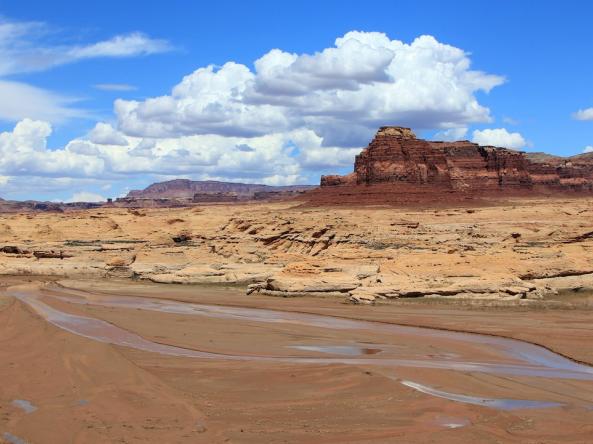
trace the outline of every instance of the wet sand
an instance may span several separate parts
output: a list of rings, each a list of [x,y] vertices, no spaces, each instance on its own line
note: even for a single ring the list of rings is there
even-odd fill
[[[374,307],[347,306],[334,300],[280,299],[245,295],[234,289],[145,285],[109,281],[95,283],[66,281],[58,285],[3,288],[15,297],[0,307],[0,379],[12,382],[0,391],[1,432],[32,442],[375,442],[589,442],[593,425],[593,369],[531,344],[499,338],[396,326],[402,324],[482,332],[538,343],[573,358],[592,363],[585,345],[593,339],[592,314],[589,310],[553,310],[524,312],[520,309],[475,309],[442,305],[411,304]]]

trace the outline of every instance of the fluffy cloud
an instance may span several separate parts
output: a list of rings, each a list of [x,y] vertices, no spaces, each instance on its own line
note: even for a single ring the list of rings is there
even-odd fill
[[[174,137],[203,134],[237,137],[253,137],[305,128],[314,130],[325,146],[356,147],[365,143],[379,125],[391,123],[421,128],[442,128],[461,127],[473,122],[490,122],[489,110],[478,103],[475,93],[479,91],[487,92],[504,81],[502,77],[471,70],[469,57],[463,50],[439,42],[431,36],[421,36],[409,44],[388,38],[384,33],[350,32],[335,40],[335,46],[313,54],[293,54],[275,48],[254,62],[255,70],[234,62],[228,62],[221,67],[209,66],[197,69],[173,88],[171,94],[140,101],[117,100],[115,106],[119,127],[127,135],[142,137]]]
[[[110,124],[100,122],[89,132],[88,139],[95,144],[104,145],[115,145],[124,146],[128,145],[127,139],[120,133],[113,128]]]
[[[502,127],[497,129],[493,129],[475,130],[473,133],[473,137],[472,141],[481,145],[487,145],[516,149],[524,148],[527,144],[527,142],[520,133],[516,132],[511,133]]]
[[[589,107],[591,108],[582,109],[577,111],[578,112],[573,113],[572,117],[577,120],[586,121],[592,121],[593,119],[593,107]]]
[[[477,92],[487,92],[504,81],[502,77],[471,69],[469,55],[460,49],[441,43],[429,36],[422,36],[409,43],[390,39],[383,33],[351,32],[335,40],[335,45],[312,54],[294,54],[275,48],[254,62],[253,69],[235,62],[203,67],[186,76],[166,95],[139,101],[117,99],[114,104],[117,125],[100,122],[85,136],[71,141],[61,148],[49,150],[47,144],[54,116],[49,99],[43,120],[25,119],[29,111],[11,111],[9,118],[21,118],[14,130],[0,133],[0,173],[11,177],[9,184],[14,187],[24,183],[36,184],[41,177],[45,188],[96,191],[106,184],[130,183],[139,178],[164,180],[175,177],[228,180],[274,184],[316,183],[321,172],[351,167],[354,157],[382,124],[396,124],[421,129],[441,130],[440,137],[448,139],[464,138],[470,123],[491,121],[489,110],[478,102]],[[139,55],[167,49],[165,44],[137,35],[65,50],[72,60],[92,57]],[[103,85],[102,89],[123,91],[126,87]],[[67,102],[63,102],[63,115],[70,111]],[[0,91],[0,119],[3,105]]]
[[[266,183],[293,183],[303,180],[299,161],[300,149],[307,151],[320,149],[321,139],[309,130],[297,130],[288,133],[267,135],[253,138],[227,137],[214,135],[187,136],[176,138],[151,139],[126,136],[106,123],[99,123],[86,137],[72,140],[61,149],[49,150],[46,145],[52,129],[48,122],[25,119],[15,125],[14,130],[0,133],[0,174],[19,177],[82,178],[106,181],[117,180],[130,180],[131,176],[154,175],[182,176],[187,175],[198,178],[219,178],[241,180],[248,182],[262,181]]]
[[[583,153],[593,153],[593,146],[586,146],[583,151]]]
[[[47,149],[47,139],[52,131],[50,123],[25,119],[16,125],[13,131],[0,133],[0,172],[10,176],[26,175],[41,176],[91,177],[101,172],[104,167],[103,159],[90,155],[81,154],[65,149],[52,151]]]

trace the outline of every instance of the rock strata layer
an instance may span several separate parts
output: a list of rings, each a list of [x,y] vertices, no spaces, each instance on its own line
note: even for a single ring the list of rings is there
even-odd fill
[[[593,198],[552,198],[541,199],[513,199],[490,206],[414,209],[333,207],[311,208],[292,202],[215,205],[196,208],[130,210],[121,208],[105,208],[59,213],[25,213],[0,215],[0,274],[99,278],[104,277],[131,278],[159,283],[240,285],[249,293],[289,297],[303,296],[335,297],[355,303],[372,303],[392,299],[419,298],[507,300],[528,303],[535,299],[567,295],[572,298],[593,294]]]
[[[368,147],[355,158],[354,172],[345,176],[322,176],[320,185],[326,189],[317,192],[322,195],[330,187],[340,186],[360,190],[361,186],[382,186],[384,193],[398,193],[428,194],[438,190],[446,194],[463,194],[504,193],[511,194],[535,192],[563,192],[567,191],[593,193],[593,155],[586,154],[565,158],[537,153],[528,153],[489,146],[482,146],[468,141],[438,142],[418,139],[410,129],[398,127],[381,127]]]

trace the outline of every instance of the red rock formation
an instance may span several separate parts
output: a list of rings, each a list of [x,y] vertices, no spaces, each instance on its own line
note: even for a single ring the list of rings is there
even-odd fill
[[[353,190],[363,185],[382,185],[384,191],[419,194],[436,191],[452,194],[474,194],[498,192],[517,193],[537,191],[576,191],[593,192],[593,156],[583,155],[566,158],[537,154],[532,154],[501,148],[480,146],[468,141],[446,142],[435,142],[418,139],[410,129],[397,127],[382,127],[368,146],[355,159],[354,172],[346,176],[322,176],[320,185],[326,189],[337,186],[350,186]]]
[[[580,191],[593,189],[593,153],[583,154],[566,158],[539,153],[527,153],[526,156],[528,160],[528,170],[535,184],[545,186],[554,189]]]

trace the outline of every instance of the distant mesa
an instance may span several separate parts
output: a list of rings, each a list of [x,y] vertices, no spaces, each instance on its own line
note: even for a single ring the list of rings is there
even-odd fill
[[[154,202],[174,200],[180,203],[238,202],[242,201],[278,199],[296,196],[315,187],[310,185],[273,186],[261,184],[252,184],[207,180],[209,181],[194,181],[186,179],[176,179],[169,181],[155,183],[142,190],[134,190],[129,192],[125,198],[116,199],[116,204],[122,204],[128,202],[154,201]]]
[[[371,142],[355,159],[353,173],[344,176],[332,175],[321,177],[321,189],[311,194],[318,200],[325,200],[329,203],[333,199],[367,202],[371,200],[391,199],[404,202],[425,197],[436,200],[449,196],[455,198],[474,195],[497,194],[519,195],[535,193],[574,192],[593,193],[593,155],[583,154],[566,158],[539,153],[528,153],[490,146],[483,146],[467,141],[443,142],[418,139],[409,128],[386,126],[380,128]]]
[[[80,202],[72,203],[29,201],[12,201],[0,199],[0,213],[33,212],[61,212],[69,210],[79,210],[104,207],[160,208],[165,207],[181,207],[204,203],[233,203],[251,201],[259,201],[278,200],[297,197],[307,191],[317,187],[313,185],[272,186],[260,184],[251,184],[215,181],[193,181],[186,179],[176,179],[170,181],[155,183],[142,190],[131,191],[124,197],[99,203]]]
[[[78,202],[68,203],[58,202],[36,201],[32,200],[22,201],[5,200],[0,198],[0,213],[38,212],[63,212],[67,210],[83,210],[95,208],[98,208],[104,205],[103,203],[87,202]]]

